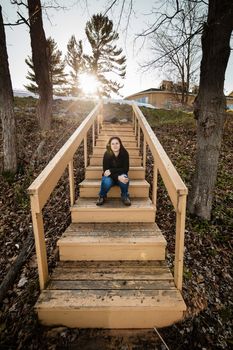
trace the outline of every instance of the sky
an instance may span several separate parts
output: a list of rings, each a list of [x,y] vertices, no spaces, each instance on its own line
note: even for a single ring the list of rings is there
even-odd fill
[[[136,39],[136,34],[141,33],[153,19],[150,13],[152,8],[156,2],[152,0],[134,0],[133,12],[131,15],[128,29],[126,34],[127,7],[118,26],[121,1],[118,1],[118,6],[108,12],[108,17],[113,20],[114,26],[118,29],[119,39],[117,42],[118,47],[122,47],[127,59],[127,66],[126,77],[124,81],[124,87],[120,90],[120,94],[125,97],[134,93],[150,88],[155,88],[159,87],[161,81],[168,78],[159,70],[143,71],[140,66],[147,61],[151,54],[151,52],[148,44]],[[43,14],[43,21],[46,37],[51,36],[57,43],[58,47],[65,56],[67,49],[67,43],[73,33],[77,40],[83,40],[85,53],[90,53],[90,48],[85,35],[85,25],[92,15],[97,13],[104,12],[111,0],[56,0],[60,5],[64,5],[66,8],[57,10],[49,8]],[[19,26],[5,26],[6,34],[8,56],[13,89],[25,90],[24,86],[27,82],[26,75],[28,69],[24,59],[31,54],[29,28],[24,24]],[[17,18],[17,6],[10,5],[10,0],[0,0],[5,23],[14,23]],[[226,73],[224,90],[226,95],[233,90],[233,54],[231,53]]]

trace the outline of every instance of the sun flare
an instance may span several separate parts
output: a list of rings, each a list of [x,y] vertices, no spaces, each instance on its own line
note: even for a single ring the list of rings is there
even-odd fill
[[[93,95],[97,94],[98,89],[99,85],[98,81],[97,80],[94,75],[88,74],[89,73],[85,73],[80,76],[80,84],[81,88],[85,95],[86,94]]]

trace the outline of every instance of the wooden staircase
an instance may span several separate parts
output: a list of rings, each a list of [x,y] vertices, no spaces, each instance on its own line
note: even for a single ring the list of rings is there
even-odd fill
[[[139,153],[138,143],[135,136],[135,129],[132,123],[123,125],[117,124],[103,123],[85,173],[85,180],[79,184],[80,196],[71,207],[71,214],[72,222],[58,242],[60,260],[49,279],[46,289],[43,289],[36,305],[36,309],[40,321],[46,325],[63,325],[71,327],[108,328],[141,328],[162,327],[170,325],[182,319],[186,307],[181,294],[175,285],[174,278],[169,269],[166,262],[166,241],[155,221],[156,207],[149,197],[149,184],[145,179],[145,169],[142,165],[142,158]],[[102,160],[107,141],[112,136],[119,136],[129,152],[130,158],[130,168],[129,172],[130,184],[129,191],[132,203],[130,207],[124,206],[120,199],[120,189],[115,186],[110,190],[107,202],[101,207],[96,206],[96,201],[100,187],[102,172]]]

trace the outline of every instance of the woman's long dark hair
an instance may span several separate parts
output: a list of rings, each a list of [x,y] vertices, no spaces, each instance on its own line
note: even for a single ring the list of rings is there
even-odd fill
[[[117,136],[112,136],[109,140],[106,147],[108,153],[109,152],[110,154],[114,154],[111,148],[111,144],[112,140],[117,139],[120,144],[120,146],[119,155],[123,154],[127,152],[125,148],[122,143],[121,139]]]

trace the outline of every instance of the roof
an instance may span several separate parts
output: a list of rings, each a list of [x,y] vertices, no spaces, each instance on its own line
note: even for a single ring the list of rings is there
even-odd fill
[[[158,91],[163,91],[159,88],[151,88],[138,92],[139,93],[151,92]],[[136,92],[135,94],[137,94]]]
[[[154,92],[155,92],[161,91],[160,92],[164,91],[158,88],[150,88],[148,89],[134,93],[123,98],[125,99],[129,98],[133,96],[142,94]]]
[[[179,92],[177,93],[173,91],[158,89],[160,88],[152,88],[145,90],[129,95],[123,98],[127,100],[128,99],[133,97],[137,95],[143,95],[148,93],[159,92],[163,94],[176,94],[181,95],[181,93]],[[188,95],[192,95],[194,96],[197,94],[195,94],[191,92],[190,91]]]

